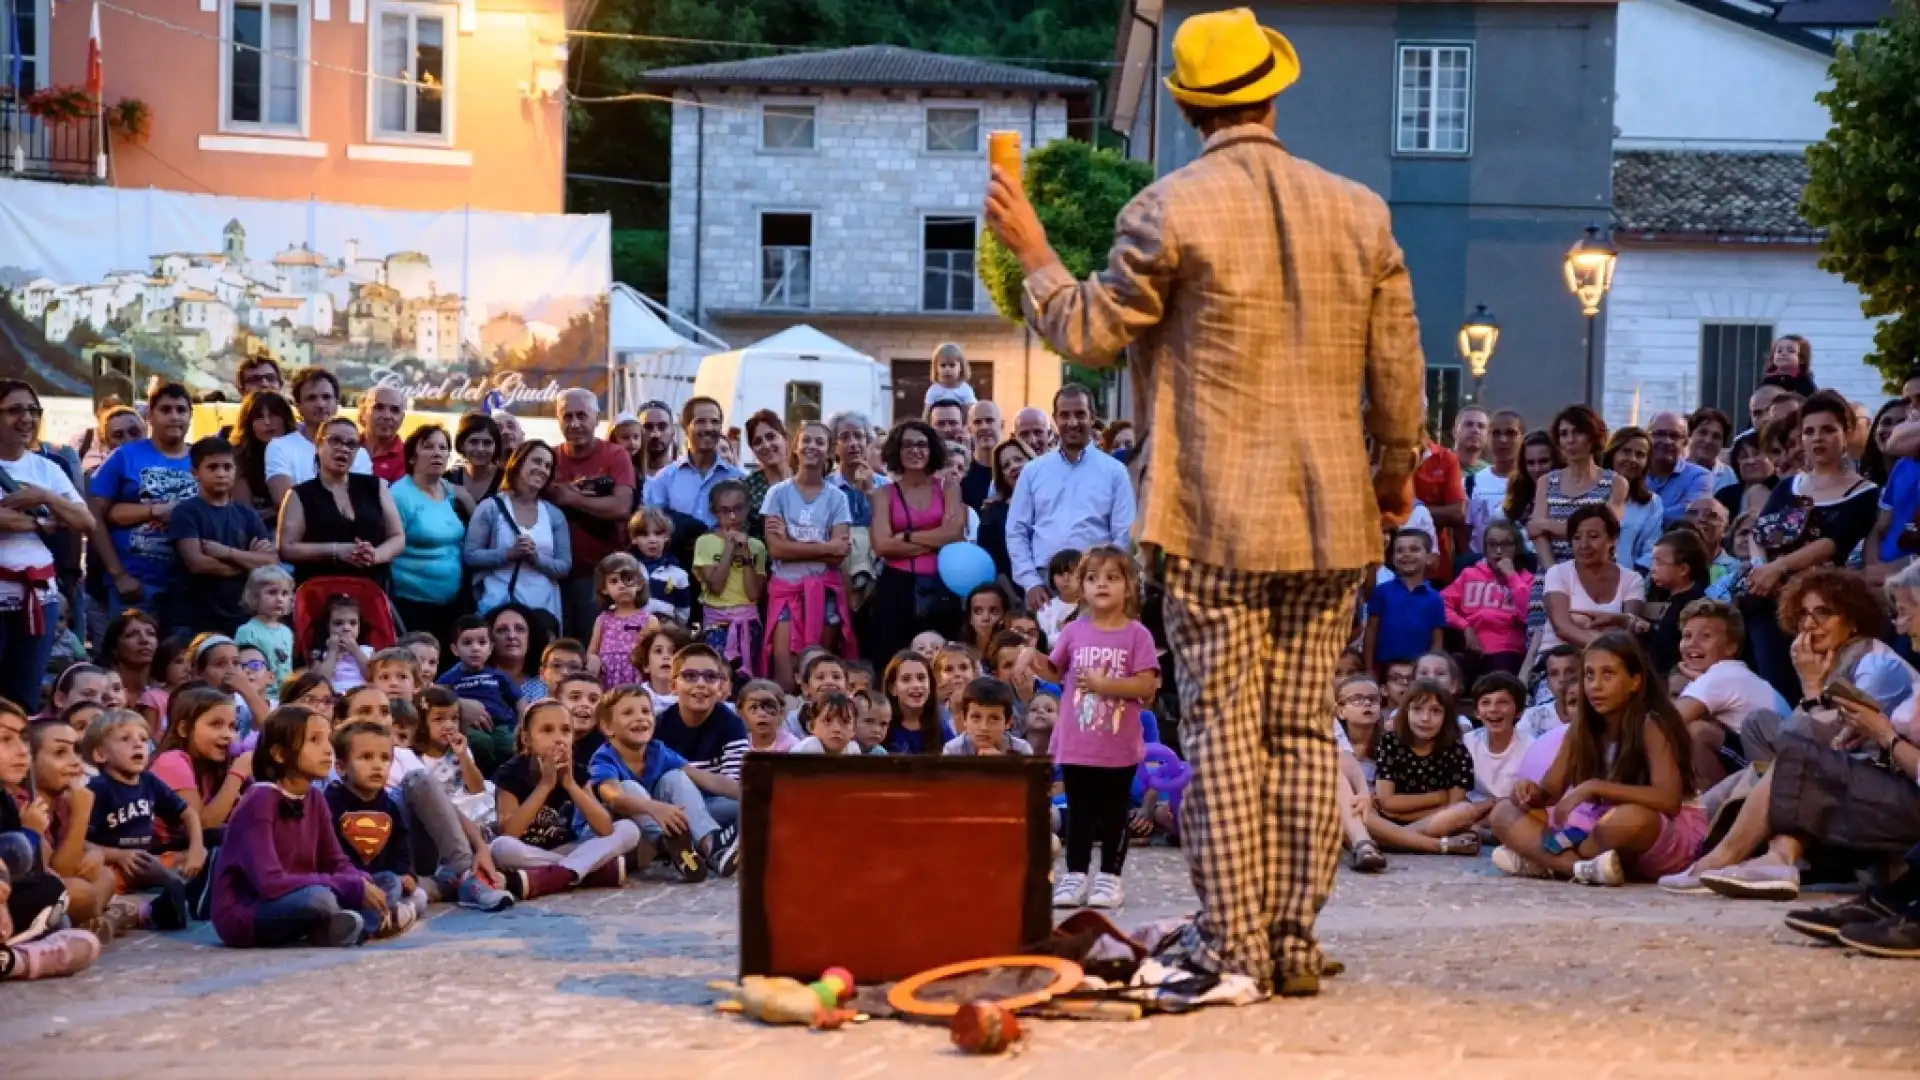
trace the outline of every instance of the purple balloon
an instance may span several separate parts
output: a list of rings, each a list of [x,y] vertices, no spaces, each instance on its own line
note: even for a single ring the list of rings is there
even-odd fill
[[[1518,769],[1518,776],[1537,784],[1541,782],[1553,764],[1568,729],[1564,726],[1553,730],[1531,743],[1523,756]]]

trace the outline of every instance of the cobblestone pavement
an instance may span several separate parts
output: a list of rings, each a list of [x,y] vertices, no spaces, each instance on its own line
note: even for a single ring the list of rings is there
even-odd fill
[[[653,881],[545,900],[494,916],[444,908],[402,939],[352,951],[240,951],[217,948],[207,927],[179,936],[140,935],[111,944],[97,968],[73,980],[0,986],[0,1077],[16,1080],[128,1077],[161,1080],[281,1075],[414,1078],[727,1077],[1033,1076],[1172,1077],[1274,1076],[1432,1078],[1912,1076],[1920,1071],[1920,965],[1872,960],[1814,945],[1779,927],[1780,906],[1504,879],[1483,859],[1396,857],[1390,874],[1366,879],[1344,872],[1322,923],[1330,950],[1350,967],[1317,998],[1130,1023],[1039,1024],[1020,1055],[987,1062],[954,1054],[940,1030],[879,1022],[828,1034],[768,1028],[711,1013],[706,981],[733,975],[736,889],[731,882],[689,886]],[[1132,856],[1123,923],[1184,910],[1192,903],[1178,852],[1154,848]]]

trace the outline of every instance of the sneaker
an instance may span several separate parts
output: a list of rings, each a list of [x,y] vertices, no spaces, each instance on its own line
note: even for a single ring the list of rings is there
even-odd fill
[[[460,881],[455,894],[455,900],[461,906],[491,913],[500,911],[512,906],[517,898],[509,889],[497,889],[487,884],[479,875],[470,873]],[[516,874],[509,873],[504,875],[510,884]],[[422,892],[423,898],[430,899]]]
[[[1084,873],[1066,872],[1061,875],[1054,887],[1052,898],[1052,906],[1057,909],[1076,908],[1084,906],[1089,883],[1088,876]]]
[[[389,932],[386,936],[396,936],[411,928],[418,920],[418,910],[403,898],[400,902],[391,906],[389,910],[387,928]]]
[[[161,931],[176,931],[185,929],[188,923],[189,909],[185,888],[180,882],[168,881],[152,901],[149,916],[153,929]]]
[[[615,858],[607,861],[579,880],[578,887],[585,888],[620,888],[625,884],[627,866],[624,858]]]
[[[1920,959],[1920,920],[1909,916],[1898,915],[1870,923],[1855,923],[1839,930],[1840,943],[1868,955],[1884,958],[1905,959]]]
[[[352,911],[336,911],[320,923],[310,934],[309,941],[314,947],[333,948],[345,947],[360,943],[365,933],[365,925],[360,915]]]
[[[708,875],[708,865],[685,837],[666,837],[664,844],[667,860],[684,883],[698,883],[704,881]]]
[[[1356,846],[1350,854],[1350,862],[1353,870],[1362,873],[1377,873],[1384,872],[1388,865],[1387,859],[1375,843],[1368,841]]]
[[[85,970],[98,959],[103,944],[95,935],[85,930],[67,929],[50,933],[33,941],[11,946],[16,962],[11,978],[25,980],[70,976]]]
[[[573,873],[562,866],[543,866],[510,871],[506,875],[508,892],[515,901],[528,900],[565,891],[574,885]]]
[[[1701,875],[1702,884],[1715,894],[1729,898],[1762,899],[1785,901],[1797,899],[1800,889],[1799,871],[1797,867],[1765,862],[1749,861]]]
[[[1573,881],[1584,885],[1602,887],[1618,887],[1625,884],[1626,878],[1622,862],[1617,852],[1609,850],[1591,860],[1576,860],[1573,869]]]
[[[1658,887],[1667,892],[1682,895],[1707,895],[1711,892],[1701,880],[1702,874],[1712,871],[1703,871],[1695,864],[1682,871],[1662,876],[1656,880]]]
[[[1124,905],[1124,888],[1119,874],[1097,873],[1092,878],[1086,905],[1098,909],[1115,909]]]
[[[1551,879],[1554,875],[1549,868],[1524,856],[1507,846],[1501,846],[1493,852],[1491,859],[1494,866],[1508,876],[1539,879]]]
[[[14,927],[12,938],[0,940],[0,945],[19,945],[45,937],[65,927],[70,897],[58,877],[42,874],[14,883],[13,902],[18,903],[22,898],[22,891],[28,888],[34,889],[36,898],[46,898],[30,923]]]
[[[1867,894],[1837,905],[1814,909],[1799,909],[1789,912],[1783,920],[1788,927],[1807,936],[1830,942],[1839,942],[1841,931],[1853,925],[1877,922],[1897,916],[1898,911]]]
[[[732,877],[737,870],[740,857],[740,837],[738,824],[734,824],[719,829],[708,837],[706,858],[714,874],[722,878]]]

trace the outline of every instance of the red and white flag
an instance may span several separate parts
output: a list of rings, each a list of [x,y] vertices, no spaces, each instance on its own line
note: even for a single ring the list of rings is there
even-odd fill
[[[97,104],[102,101],[103,87],[103,71],[99,7],[97,0],[92,6],[88,44],[85,91]]]

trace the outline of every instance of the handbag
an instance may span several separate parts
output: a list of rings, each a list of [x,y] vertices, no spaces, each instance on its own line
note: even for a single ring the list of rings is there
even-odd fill
[[[1779,511],[1764,513],[1754,523],[1753,538],[1772,559],[1790,553],[1820,538],[1817,526],[1812,517],[1813,501],[1805,496],[1794,496],[1789,505]]]

